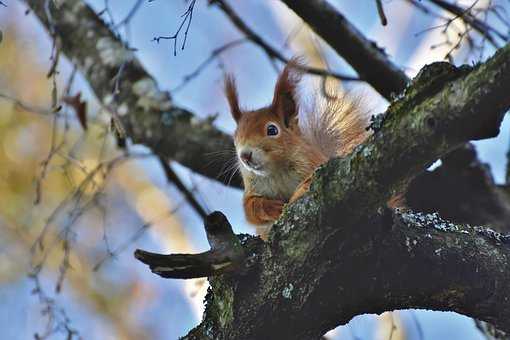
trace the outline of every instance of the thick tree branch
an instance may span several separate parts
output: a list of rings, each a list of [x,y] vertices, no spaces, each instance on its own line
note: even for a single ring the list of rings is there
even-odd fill
[[[284,250],[273,246],[255,257],[264,262],[253,265],[251,271],[242,275],[209,278],[212,286],[207,299],[207,309],[204,322],[187,335],[186,339],[314,339],[335,326],[346,323],[353,317],[362,313],[380,313],[390,310],[406,308],[420,308],[438,310],[452,310],[490,322],[505,330],[509,330],[510,305],[508,301],[510,273],[510,253],[509,238],[479,227],[474,228],[450,223],[434,215],[384,212],[375,216],[364,224],[345,228],[337,222],[335,228],[341,228],[341,238],[323,239],[322,247],[312,251],[298,268],[291,267],[280,273],[282,263],[268,263],[266,253]],[[303,255],[296,247],[282,253],[287,256]],[[245,251],[256,252],[255,245],[248,245]],[[295,279],[304,274],[304,281]]]
[[[495,183],[490,171],[488,164],[481,163],[477,158],[474,146],[469,143],[455,150],[442,158],[442,165],[432,171],[426,171],[415,178],[410,185],[406,194],[406,202],[413,210],[431,213],[437,212],[444,218],[457,223],[467,223],[481,225],[490,225],[495,229],[501,232],[510,232],[510,204],[507,186],[499,186]]]
[[[317,171],[309,194],[288,208],[274,227],[269,243],[248,253],[254,264],[247,273],[217,277],[213,280],[204,322],[190,334],[190,338],[240,339],[275,338],[283,335],[298,339],[316,338],[331,328],[362,312],[377,312],[389,309],[413,307],[455,310],[493,323],[503,330],[510,330],[508,301],[509,273],[507,238],[484,229],[450,225],[434,216],[408,214],[392,216],[374,213],[397,190],[436,159],[469,140],[496,136],[504,112],[510,107],[506,86],[510,81],[510,47],[507,46],[488,62],[473,69],[468,68],[456,69],[440,62],[425,69],[401,99],[391,104],[384,118],[373,124],[376,133],[348,157],[331,161]],[[197,122],[190,113],[173,105],[168,94],[161,91],[129,50],[118,41],[89,7],[76,0],[64,1],[58,11],[52,11],[53,24],[49,24],[40,1],[26,0],[45,25],[53,27],[60,38],[62,49],[86,76],[101,102],[120,116],[128,134],[134,141],[146,144],[156,151],[208,176],[215,176],[220,169],[205,165],[203,154],[232,146],[229,137],[214,129],[209,122]],[[316,31],[321,32],[329,18],[337,35],[348,34],[351,38],[343,42],[347,47],[364,45],[367,49],[361,55],[377,72],[372,84],[388,98],[396,89],[404,87],[406,80],[369,41],[361,40],[352,26],[344,33],[346,21],[324,1],[292,1],[295,10],[308,4]],[[112,94],[115,83],[118,78],[118,93]]]
[[[171,103],[169,94],[158,90],[155,82],[129,50],[128,51],[91,9],[78,0],[71,0],[62,4],[53,16],[53,23],[58,29],[56,33],[64,43],[62,47],[64,53],[68,55],[73,62],[81,68],[98,98],[103,98],[104,105],[120,114],[132,141],[147,145],[163,156],[171,158],[189,167],[194,171],[213,178],[218,178],[224,166],[222,161],[212,162],[212,157],[218,150],[233,149],[230,137],[214,128],[210,122],[200,122],[189,112],[178,107]],[[469,209],[476,205],[462,204],[467,208],[462,211],[471,211],[472,220],[461,219],[473,223],[489,223],[499,227],[507,223],[506,214],[493,213],[484,210],[493,216],[487,220],[488,214],[479,209]],[[413,193],[425,197],[412,207],[426,211],[437,211],[437,204],[429,194],[430,190],[423,195],[419,189]],[[50,25],[39,1],[27,1],[44,24],[49,28]],[[119,83],[120,91],[115,97],[112,92],[116,82],[113,75],[117,75],[120,68],[118,64],[124,65]],[[509,205],[508,195],[504,196],[497,194],[500,203],[495,205],[497,210],[504,212],[507,208],[497,208]],[[443,176],[444,180],[442,185],[435,185],[439,190],[448,188],[444,183],[453,183]],[[431,181],[427,181],[427,186],[418,185],[414,188],[428,189],[432,187]],[[240,187],[240,180],[236,177],[231,184]],[[476,179],[471,175],[472,179],[482,183],[483,178]],[[468,195],[460,195],[456,198],[465,199]],[[444,215],[452,218],[456,216],[448,213]],[[480,200],[484,200],[485,196],[480,195]],[[456,204],[448,206],[462,206]]]
[[[386,99],[392,100],[393,96],[398,95],[406,86],[409,80],[405,73],[392,63],[382,49],[377,46],[375,42],[369,40],[362,35],[347,19],[325,0],[281,0],[298,15],[341,56],[355,69],[361,79],[366,81]]]
[[[188,335],[188,339],[269,339],[278,338],[311,339],[361,313],[380,312],[401,308],[423,308],[455,311],[490,322],[505,331],[510,331],[510,256],[509,237],[484,228],[449,223],[434,215],[408,213],[392,215],[381,209],[391,194],[438,158],[470,140],[495,136],[510,102],[505,86],[510,80],[510,44],[485,63],[472,69],[468,67],[457,69],[446,63],[433,64],[423,69],[402,98],[392,104],[386,113],[385,119],[372,126],[377,131],[350,155],[344,158],[331,160],[316,171],[309,193],[286,209],[273,228],[269,243],[261,250],[246,249],[258,261],[247,274],[213,277],[204,321]]]
[[[70,0],[60,3],[58,10],[53,7],[54,2],[50,2],[52,16],[50,25],[44,7],[45,1],[35,0],[24,0],[47,29],[54,28],[61,43],[61,49],[85,76],[101,104],[119,117],[126,131],[127,136],[135,143],[141,143],[153,149],[156,154],[174,160],[198,173],[211,178],[217,178],[223,169],[225,161],[214,161],[213,155],[220,150],[230,150],[234,148],[231,137],[215,128],[211,120],[200,120],[189,111],[174,104],[170,94],[159,89],[155,80],[143,67],[132,51],[123,44],[89,6],[80,0]],[[235,177],[230,185],[241,187],[240,178]]]

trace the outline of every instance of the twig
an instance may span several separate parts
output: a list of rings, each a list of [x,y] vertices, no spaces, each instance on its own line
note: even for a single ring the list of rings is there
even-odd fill
[[[419,340],[424,340],[424,334],[423,329],[420,323],[415,314],[415,312],[414,310],[410,310],[408,311],[415,325],[417,333],[418,333]]]
[[[112,250],[109,249],[108,242],[107,245],[107,254],[99,261],[93,266],[93,271],[97,271],[108,261],[116,258],[119,254],[123,252],[131,245],[143,236],[148,229],[153,225],[159,221],[158,220],[146,222],[142,225],[125,241],[119,245],[119,246]],[[181,204],[180,203],[163,217],[164,218],[168,217],[173,214],[180,208]]]
[[[368,39],[343,15],[328,1],[318,0],[280,0],[305,21],[309,27],[338,53],[346,62],[350,64],[360,78],[369,84],[386,99],[393,100],[395,96],[402,92],[409,82],[409,79],[404,72],[391,61],[383,49],[379,48],[375,42]]]
[[[165,278],[178,278],[183,279],[203,277],[207,277],[217,275],[237,269],[243,262],[246,257],[244,249],[225,216],[220,212],[216,211],[207,216],[204,221],[204,226],[211,249],[205,252],[197,254],[179,254],[165,255],[153,253],[137,249],[134,254],[135,258],[149,266],[152,272]]]
[[[108,14],[109,22],[109,27],[112,31],[118,38],[121,44],[123,49],[125,49],[124,53],[131,53],[137,50],[129,46],[129,38],[126,38],[126,40],[121,39],[121,35],[118,27],[124,26],[128,30],[130,22],[140,7],[144,0],[138,0],[133,7],[129,12],[125,18],[118,23],[115,23],[114,19],[113,14],[109,5],[109,0],[104,0],[104,9],[97,14],[100,16],[104,13]],[[114,85],[112,94],[115,101],[120,93],[120,81],[124,70],[127,64],[131,61],[131,57],[127,57],[121,64],[117,72],[113,78]],[[127,37],[130,34],[126,33]]]
[[[195,198],[193,194],[186,187],[182,182],[178,176],[173,170],[168,163],[163,157],[158,157],[160,163],[164,171],[166,177],[168,181],[173,183],[179,191],[183,194],[185,198],[189,203],[198,215],[203,219],[207,218],[207,213],[197,200]]]
[[[42,183],[47,173],[48,166],[52,159],[55,154],[59,152],[59,151],[65,144],[65,139],[62,139],[58,145],[56,141],[57,137],[57,126],[58,122],[57,119],[57,115],[54,115],[52,124],[51,145],[47,155],[44,160],[40,164],[41,169],[39,175],[36,180],[36,187],[35,191],[36,195],[34,201],[34,205],[38,205],[40,203],[42,194]]]
[[[377,9],[379,17],[380,17],[381,23],[384,26],[388,25],[387,24],[387,20],[382,3],[382,0],[376,0]]]
[[[463,15],[468,12],[475,6],[478,1],[479,0],[476,0],[471,6],[465,9],[462,13],[458,14],[453,17],[448,19],[444,24],[436,25],[425,29],[416,33],[415,36],[418,36],[424,33],[440,28],[444,28],[445,31],[452,23],[458,19],[462,19]]]
[[[242,33],[246,35],[246,38],[250,40],[264,51],[271,60],[274,59],[278,60],[283,63],[289,63],[289,58],[284,57],[277,49],[271,46],[259,35],[246,25],[244,21],[239,16],[224,0],[210,0],[210,4],[216,4],[227,16],[231,21]],[[318,68],[304,66],[300,66],[299,69],[306,73],[314,75],[326,77],[330,76],[343,81],[361,81],[360,77],[351,76]]]
[[[137,1],[128,13],[125,18],[120,21],[116,24],[114,25],[114,29],[116,29],[124,25],[128,25],[136,13],[140,8],[143,2],[143,0],[137,0]]]
[[[194,71],[184,76],[181,83],[171,90],[171,92],[176,92],[180,90],[190,81],[198,76],[208,65],[222,54],[231,48],[235,47],[248,41],[245,37],[242,39],[234,40],[219,47],[213,50],[208,58],[201,63]]]
[[[442,0],[429,0],[430,3],[443,10],[453,15],[453,17],[446,17],[432,11],[420,1],[416,0],[406,0],[410,3],[423,12],[434,17],[441,18],[445,23],[435,26],[417,33],[417,35],[439,28],[443,28],[441,33],[446,37],[443,42],[430,46],[433,48],[446,45],[451,47],[445,56],[449,61],[453,60],[452,55],[453,51],[459,49],[464,41],[469,46],[469,52],[472,53],[479,49],[480,60],[485,50],[486,42],[497,48],[501,47],[499,41],[507,42],[510,38],[510,35],[502,33],[495,25],[488,25],[487,20],[489,13],[493,13],[498,16],[497,6],[492,6],[491,2],[484,8],[474,8],[478,1],[473,1],[471,5],[465,8],[454,2],[450,2]],[[473,38],[471,32],[476,32],[481,36],[481,41],[479,42]],[[458,20],[461,20],[465,26],[458,27],[453,23]],[[510,29],[510,24],[502,21],[503,25]],[[453,41],[449,34],[447,34],[452,31]],[[476,17],[481,13],[483,18]]]
[[[393,312],[388,312],[390,317],[391,323],[390,332],[388,338],[388,340],[392,340],[393,335],[395,330],[396,330],[396,326],[394,321]]]
[[[66,338],[71,340],[75,337],[80,338],[79,333],[77,330],[71,327],[71,321],[63,308],[59,306],[56,300],[48,296],[44,290],[40,281],[39,275],[41,268],[37,267],[36,266],[28,276],[34,283],[34,287],[31,294],[37,295],[43,307],[41,314],[47,316],[46,330],[41,334],[35,332],[34,337],[37,340],[41,340],[50,338],[57,333],[62,333],[66,334]]]
[[[460,18],[467,24],[471,26],[496,47],[499,47],[499,45],[491,35],[490,32],[492,32],[497,36],[504,41],[507,41],[509,37],[506,35],[500,32],[495,28],[487,25],[487,24],[470,14],[471,9],[476,5],[478,1],[474,1],[472,5],[465,9],[453,3],[450,3],[443,0],[428,0],[432,3],[441,8],[448,11],[456,16],[455,19]]]
[[[20,108],[25,111],[34,113],[42,115],[49,115],[53,113],[53,110],[51,109],[30,106],[30,105],[25,103],[19,99],[16,98],[4,93],[0,93],[0,98],[4,99],[11,102],[16,106]]]
[[[475,17],[471,15],[470,10],[475,6],[478,1],[474,1],[472,5],[466,9],[460,7],[443,1],[437,0],[430,0],[431,2],[444,9],[450,12],[456,16],[454,19],[461,18],[466,24],[470,26],[481,34],[483,38],[490,42],[495,48],[499,48],[499,45],[489,32],[493,31],[500,39],[506,40],[505,36],[496,30],[486,25],[484,22],[480,21]]]
[[[442,24],[433,26],[423,30],[414,35],[417,36],[430,31],[440,28],[442,28],[442,33],[445,37],[444,41],[437,44],[431,45],[431,50],[441,46],[451,46],[444,57],[446,59],[450,62],[453,62],[453,58],[452,55],[454,51],[459,49],[463,41],[466,40],[469,45],[471,50],[475,49],[475,44],[473,40],[470,36],[470,32],[472,28],[467,22],[464,18],[474,7],[477,4],[478,0],[476,0],[467,8],[462,10],[462,12],[458,13],[453,17],[445,19],[445,22]],[[467,26],[463,29],[459,29],[453,24],[457,19],[461,19]],[[450,40],[449,31],[454,31],[455,41]],[[496,48],[497,46],[493,40],[493,44]]]
[[[177,40],[180,33],[185,23],[187,22],[186,28],[184,32],[184,37],[182,45],[181,50],[184,50],[188,34],[192,19],[193,15],[194,5],[195,7],[196,0],[191,0],[190,4],[185,12],[181,17],[185,18],[182,21],[175,34],[171,36],[162,36],[154,37],[153,40],[159,43],[161,39],[168,40],[174,40],[174,56],[178,55],[177,54]]]

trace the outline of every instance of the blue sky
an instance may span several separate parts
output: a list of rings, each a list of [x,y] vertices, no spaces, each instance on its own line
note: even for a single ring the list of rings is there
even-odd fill
[[[158,44],[150,40],[155,36],[172,34],[180,23],[180,16],[185,8],[184,1],[158,1],[144,3],[132,22],[129,44],[137,48],[137,56],[165,91],[174,88],[220,45],[242,37],[217,9],[208,7],[206,0],[198,0],[185,49],[173,56],[172,44],[164,41]],[[124,274],[132,275],[157,290],[159,299],[143,309],[143,314],[134,308],[126,311],[126,315],[153,329],[155,339],[172,339],[184,334],[200,320],[201,292],[195,299],[189,296],[189,285],[182,281],[164,280],[152,274],[131,256],[134,248],[173,252],[172,242],[162,242],[157,231],[151,231],[136,242],[105,267],[112,282],[121,282]],[[412,77],[424,64],[439,60],[444,53],[438,50],[430,50],[430,43],[439,39],[439,33],[415,34],[436,24],[433,17],[411,10],[404,0],[383,1],[390,24],[386,28],[380,25],[374,1],[338,1],[330,1],[354,23],[357,28],[384,48],[393,61]],[[248,107],[263,106],[271,100],[276,73],[261,50],[252,44],[244,44],[224,54],[221,59],[225,70],[237,76],[242,104]],[[18,281],[0,285],[0,326],[6,339],[29,339],[41,326],[39,307],[36,297],[30,295],[31,281],[21,276]],[[223,73],[217,62],[213,63],[181,90],[172,94],[176,103],[191,110],[201,117],[218,114],[217,126],[231,133],[235,127],[222,94],[221,80]],[[299,46],[287,49],[282,47],[291,29],[300,21],[278,1],[245,0],[241,2],[230,1],[249,25],[287,56],[303,53]],[[413,313],[400,312],[409,339],[419,339],[414,316],[424,331],[424,339],[482,339],[471,319],[452,313],[417,311]],[[189,186],[197,185],[199,198],[210,211],[221,210],[228,216],[236,232],[254,232],[244,219],[241,204],[242,193],[190,172],[178,164],[173,166]],[[98,339],[112,332],[108,322],[100,317],[69,289],[58,298],[85,339]],[[25,17],[19,1],[6,1],[8,8],[0,7],[0,29],[5,30],[5,25],[15,22],[26,34],[27,43],[33,43],[36,36],[35,46],[47,64],[51,46],[49,39],[33,17]],[[499,137],[475,143],[481,159],[490,164],[496,181],[503,183],[506,164],[505,154],[510,140],[510,121],[506,118]],[[184,206],[177,211],[185,233],[194,250],[199,251],[208,249],[200,220],[189,207]],[[350,339],[356,336],[363,339],[372,339],[375,335],[376,322],[374,316],[359,316],[336,332],[335,339]],[[167,183],[155,158],[138,162],[149,179],[169,197],[179,199],[179,193]],[[118,211],[111,218],[112,223],[123,221],[133,229],[144,220],[135,209],[119,200]],[[367,106],[375,113],[383,112],[388,103],[367,86],[346,84],[348,88],[366,95]],[[115,19],[120,20],[130,9],[134,1],[110,0]],[[342,72],[353,72],[329,47],[324,46],[325,54],[333,67]],[[85,92],[90,102],[95,100],[81,76],[75,87]],[[98,11],[104,7],[104,0],[90,0],[90,4]],[[69,64],[62,66],[63,74],[70,69]],[[48,275],[47,284],[51,285],[54,276]],[[314,82],[307,82],[305,89],[310,89]],[[113,235],[114,239],[122,240],[122,235]],[[508,2],[500,1],[502,5],[509,7]],[[135,150],[146,150],[137,146]]]

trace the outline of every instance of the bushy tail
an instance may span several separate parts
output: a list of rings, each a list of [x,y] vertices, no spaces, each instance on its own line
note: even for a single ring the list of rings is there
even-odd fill
[[[329,158],[336,156],[343,156],[349,153],[366,139],[368,135],[366,128],[368,125],[368,115],[360,103],[360,98],[351,98],[344,94],[337,94],[333,97],[317,100],[306,116],[305,121],[302,121],[302,130],[306,138],[324,154]]]

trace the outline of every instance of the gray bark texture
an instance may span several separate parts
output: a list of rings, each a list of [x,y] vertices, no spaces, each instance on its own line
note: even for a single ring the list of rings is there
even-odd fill
[[[169,92],[160,90],[155,80],[143,67],[132,51],[128,49],[90,7],[80,0],[73,0],[62,2],[58,9],[52,9],[51,23],[44,9],[45,1],[29,0],[25,2],[50,32],[55,31],[57,40],[68,59],[77,66],[86,78],[101,104],[119,117],[127,136],[135,143],[144,144],[166,159],[171,159],[207,177],[215,178],[224,170],[222,162],[209,162],[213,154],[220,150],[234,150],[232,138],[214,127],[211,120],[201,120],[186,109],[178,106],[173,102]],[[233,181],[234,186],[240,187],[242,181],[236,177]],[[120,77],[117,90],[115,89],[117,77]]]
[[[241,237],[242,251],[229,247],[230,234],[219,249],[228,249],[235,257],[236,270],[221,270],[222,275],[210,277],[210,289],[203,321],[184,338],[193,339],[312,339],[362,313],[378,313],[392,309],[420,308],[455,311],[493,324],[503,331],[510,331],[510,239],[488,228],[465,223],[490,223],[502,230],[508,230],[508,189],[494,185],[467,142],[497,136],[504,113],[510,108],[510,45],[506,45],[486,62],[473,67],[465,66],[458,68],[446,63],[437,63],[426,66],[408,86],[404,77],[393,78],[392,89],[405,88],[384,114],[373,121],[369,139],[346,157],[333,159],[316,171],[309,193],[293,204],[286,207],[282,216],[274,225],[268,243],[246,236]],[[189,112],[175,105],[167,93],[159,90],[155,81],[90,8],[78,0],[68,0],[52,13],[53,22],[49,22],[40,0],[25,1],[50,32],[54,31],[64,53],[82,71],[101,102],[120,116],[129,138],[204,175],[215,178],[221,170],[219,166],[206,166],[202,155],[233,146],[230,137],[215,129],[210,121],[199,121]],[[479,183],[483,185],[464,186],[464,195],[478,193],[496,202],[496,209],[479,203],[485,199],[470,198],[462,208],[448,201],[445,215],[456,223],[444,220],[436,213],[391,212],[384,207],[387,200],[404,186],[410,185],[411,208],[428,207],[430,212],[445,189],[440,180],[452,185]],[[325,1],[284,1],[297,13],[309,3],[310,23],[313,28],[313,14],[318,15]],[[139,252],[137,257],[150,265],[152,260],[161,262],[161,257]],[[437,172],[423,173],[438,157],[445,160]],[[122,65],[119,93],[113,96],[114,79]],[[207,276],[218,263],[207,258]],[[380,80],[391,79],[378,73],[378,81],[369,81],[376,89]],[[213,242],[211,251],[218,259],[218,248]],[[375,55],[384,69],[385,58]],[[316,28],[320,35],[327,28]],[[458,181],[453,183],[447,179],[457,177]],[[389,89],[380,89],[388,96]],[[479,206],[481,213],[472,212]],[[463,198],[452,194],[452,199]]]

